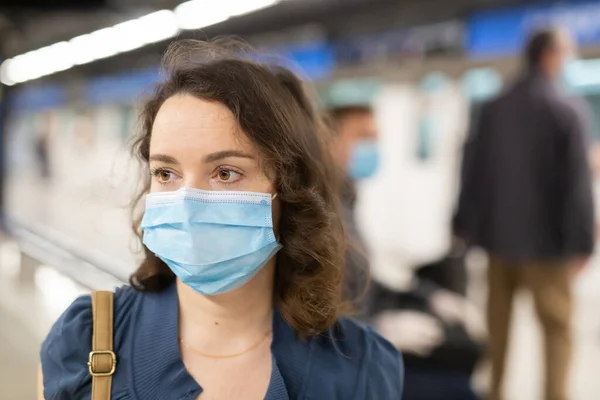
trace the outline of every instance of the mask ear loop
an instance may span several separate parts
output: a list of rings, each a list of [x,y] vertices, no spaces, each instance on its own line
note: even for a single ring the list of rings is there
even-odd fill
[[[278,193],[276,193],[272,196],[272,200],[275,200],[278,195]]]

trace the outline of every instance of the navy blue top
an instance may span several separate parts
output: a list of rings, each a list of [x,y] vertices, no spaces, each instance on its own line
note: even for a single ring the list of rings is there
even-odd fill
[[[403,386],[403,366],[401,357],[394,347],[372,330],[348,319],[340,319],[335,334],[302,341],[276,311],[274,315],[271,351],[273,358],[273,369],[265,400],[400,400]],[[195,399],[203,390],[187,372],[180,355],[178,340],[178,298],[175,284],[160,293],[143,293],[126,286],[115,292],[114,347],[118,361],[112,387],[112,399],[169,400]],[[42,346],[41,357],[44,382],[44,395],[46,400],[91,399],[91,380],[86,363],[91,350],[92,322],[91,297],[84,296],[77,299],[56,322]]]

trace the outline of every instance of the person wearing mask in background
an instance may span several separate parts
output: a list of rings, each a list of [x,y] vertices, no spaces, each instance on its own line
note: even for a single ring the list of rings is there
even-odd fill
[[[573,274],[583,268],[594,249],[594,209],[592,197],[591,179],[586,150],[587,121],[580,105],[566,94],[561,81],[575,52],[571,37],[560,29],[546,29],[531,35],[525,50],[526,69],[520,79],[497,98],[484,105],[466,145],[463,163],[463,180],[457,213],[454,220],[454,233],[467,239],[470,244],[483,247],[490,253],[488,315],[492,367],[491,400],[500,400],[509,333],[513,296],[517,288],[524,287],[531,291],[544,336],[546,373],[544,400],[567,400],[567,382],[572,350],[571,326],[573,301],[571,286]]]
[[[375,174],[379,166],[379,160],[378,135],[375,118],[371,107],[366,105],[348,105],[329,109],[326,114],[326,119],[330,125],[334,138],[331,148],[333,159],[344,176],[342,180],[340,197],[342,217],[347,236],[348,248],[345,255],[346,273],[345,284],[346,298],[356,301],[355,306],[357,315],[359,318],[365,309],[362,305],[367,288],[369,264],[365,247],[357,228],[354,214],[357,195],[355,185],[358,181],[370,178]]]
[[[461,297],[442,289],[433,282],[408,276],[405,288],[395,290],[373,279],[368,285],[371,262],[357,226],[354,211],[357,195],[355,184],[375,176],[380,164],[379,138],[374,111],[367,105],[346,105],[329,109],[326,120],[330,123],[334,138],[331,149],[335,162],[345,176],[341,191],[342,215],[347,238],[345,285],[348,298],[356,300],[354,307],[355,317],[370,323],[402,352],[405,362],[405,375],[404,400],[472,400],[477,399],[470,386],[470,379],[481,352],[479,341],[482,335],[482,329],[477,317],[477,311]]]

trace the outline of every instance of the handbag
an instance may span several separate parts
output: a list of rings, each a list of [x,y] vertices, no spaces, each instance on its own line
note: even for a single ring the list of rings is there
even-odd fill
[[[110,400],[111,394],[112,377],[116,370],[117,359],[113,349],[114,296],[112,291],[97,291],[92,293],[93,328],[92,343],[92,350],[89,354],[88,367],[89,372],[92,378],[92,400]]]

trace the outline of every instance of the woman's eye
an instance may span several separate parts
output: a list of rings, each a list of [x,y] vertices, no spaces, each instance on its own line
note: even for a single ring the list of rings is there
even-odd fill
[[[241,175],[241,174],[235,171],[228,169],[220,169],[217,174],[218,179],[222,182],[227,183],[232,183],[240,179]]]
[[[158,177],[160,181],[165,182],[171,181],[170,180],[172,176],[172,173],[168,171],[160,171]]]
[[[165,184],[169,183],[173,181],[177,178],[176,174],[171,171],[164,169],[155,169],[151,171],[151,173],[160,184]]]

